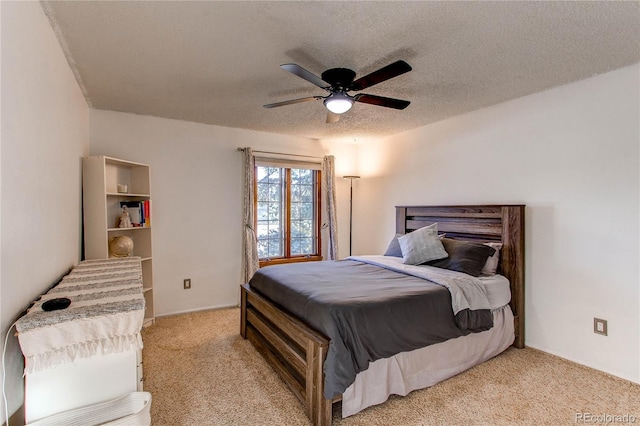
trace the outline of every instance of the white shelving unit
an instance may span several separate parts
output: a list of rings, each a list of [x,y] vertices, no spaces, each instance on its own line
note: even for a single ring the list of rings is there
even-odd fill
[[[153,297],[152,228],[152,220],[143,227],[123,228],[118,227],[121,212],[120,201],[140,201],[151,200],[150,185],[150,169],[148,165],[104,156],[93,156],[83,158],[84,247],[85,259],[100,259],[109,257],[109,241],[119,235],[126,235],[134,241],[133,255],[142,257],[143,290],[146,304],[144,326],[152,325],[155,319]],[[118,185],[127,185],[127,193],[118,192]]]

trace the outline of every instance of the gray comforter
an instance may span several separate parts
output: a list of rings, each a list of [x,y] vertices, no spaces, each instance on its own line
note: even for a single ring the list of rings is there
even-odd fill
[[[457,280],[454,285],[456,293],[453,298],[449,286],[390,269],[384,265],[365,263],[368,259],[331,261],[269,266],[258,270],[249,283],[251,287],[328,337],[330,344],[324,366],[325,380],[324,394],[327,399],[342,394],[354,380],[358,372],[366,370],[370,362],[475,332],[487,330],[492,327],[492,318],[487,299],[459,302],[465,295],[457,289],[458,285],[465,287],[464,280]],[[459,306],[452,308],[452,300]]]

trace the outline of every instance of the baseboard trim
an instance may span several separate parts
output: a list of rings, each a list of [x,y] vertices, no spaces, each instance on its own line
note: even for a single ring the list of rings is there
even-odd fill
[[[239,307],[239,304],[232,304],[230,305],[222,305],[199,308],[188,310],[178,311],[168,312],[170,313],[156,314],[155,316],[156,318],[167,317],[197,312],[214,310],[225,309],[236,307]]]
[[[601,367],[592,365],[583,361],[572,358],[552,350],[527,343],[525,347],[533,349],[537,351],[545,353],[570,362],[616,378],[626,380],[633,383],[640,384],[640,382],[631,377],[629,377],[622,373],[603,370]]]

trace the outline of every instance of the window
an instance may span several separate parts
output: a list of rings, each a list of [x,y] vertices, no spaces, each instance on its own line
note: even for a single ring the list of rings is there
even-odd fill
[[[256,191],[255,204],[258,255],[262,267],[269,264],[313,260],[321,260],[320,227],[320,171],[308,168],[283,167],[270,164],[262,164],[257,161],[256,172]]]

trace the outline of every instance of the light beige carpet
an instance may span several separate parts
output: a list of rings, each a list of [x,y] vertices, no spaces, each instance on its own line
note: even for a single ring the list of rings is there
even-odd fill
[[[580,424],[576,417],[588,412],[592,417],[586,424],[596,424],[595,420],[604,420],[598,424],[618,424],[599,416],[635,416],[635,423],[640,424],[640,386],[532,349],[509,349],[498,357],[433,387],[413,392],[405,397],[391,397],[386,403],[368,409],[346,419],[340,419],[339,407],[334,406],[334,425],[542,425]],[[145,390],[152,393],[152,422],[153,426],[202,425],[310,425],[298,401],[249,343],[239,336],[239,308],[231,308],[161,318],[143,332]]]

